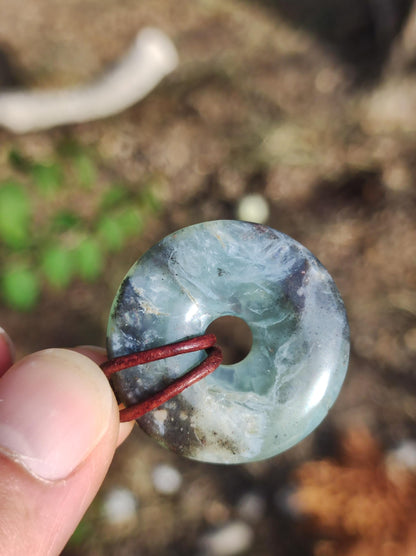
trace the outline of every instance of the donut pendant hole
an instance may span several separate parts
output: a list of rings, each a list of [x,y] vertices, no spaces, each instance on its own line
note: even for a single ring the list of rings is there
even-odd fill
[[[223,354],[223,365],[233,365],[244,360],[251,351],[253,338],[251,330],[247,323],[241,318],[233,316],[223,316],[213,320],[206,330],[206,333],[210,333],[215,334],[217,338],[217,342],[221,349]]]

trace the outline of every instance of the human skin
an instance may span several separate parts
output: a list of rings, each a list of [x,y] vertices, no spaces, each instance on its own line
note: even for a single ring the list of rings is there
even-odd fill
[[[91,347],[80,347],[72,350],[50,349],[32,354],[13,364],[13,348],[8,336],[0,328],[0,523],[1,555],[6,556],[29,554],[35,556],[56,555],[60,553],[96,494],[105,476],[117,446],[127,437],[133,425],[129,423],[120,424],[118,406],[108,382],[98,365],[105,360],[104,350]]]

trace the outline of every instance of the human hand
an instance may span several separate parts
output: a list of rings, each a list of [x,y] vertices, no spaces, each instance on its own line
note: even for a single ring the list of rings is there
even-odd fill
[[[117,446],[126,438],[132,427],[132,423],[120,424],[117,403],[109,384],[98,364],[105,360],[104,350],[85,346],[73,350],[51,349],[32,354],[13,365],[13,350],[7,335],[0,330],[0,542],[2,556],[30,554],[34,556],[55,555],[60,553],[96,494],[105,476]]]

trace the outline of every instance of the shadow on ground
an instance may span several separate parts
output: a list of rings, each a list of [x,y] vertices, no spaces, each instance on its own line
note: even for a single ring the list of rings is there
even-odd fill
[[[395,38],[400,32],[407,18],[412,2],[411,0],[262,0],[263,4],[272,11],[276,11],[293,25],[306,30],[310,32],[333,50],[341,60],[353,69],[353,79],[355,83],[362,85],[371,83],[379,76]]]

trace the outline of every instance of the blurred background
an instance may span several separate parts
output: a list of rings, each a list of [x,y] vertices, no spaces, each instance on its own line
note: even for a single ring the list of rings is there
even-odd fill
[[[147,555],[366,556],[415,555],[416,383],[416,7],[411,0],[175,0],[13,0],[0,0],[0,91],[12,88],[44,89],[70,86],[92,80],[122,55],[141,28],[156,25],[171,37],[181,57],[178,68],[141,102],[115,117],[18,136],[0,128],[0,242],[1,290],[0,322],[17,344],[18,356],[47,347],[105,343],[106,324],[112,300],[125,273],[140,255],[169,232],[200,221],[235,218],[259,220],[295,238],[311,250],[332,274],[344,299],[350,320],[352,344],[349,372],[338,400],[321,426],[298,446],[268,461],[242,466],[216,466],[183,460],[159,447],[138,429],[119,450],[99,495],[65,550],[67,556]]]

